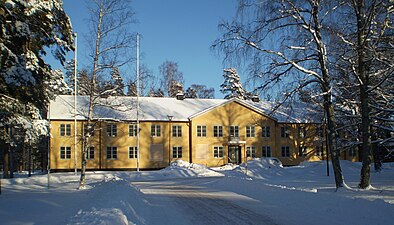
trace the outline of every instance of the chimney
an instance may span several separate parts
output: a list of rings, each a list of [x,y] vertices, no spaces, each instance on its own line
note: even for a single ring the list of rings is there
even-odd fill
[[[179,100],[184,100],[185,98],[184,93],[182,92],[180,92],[176,94],[176,99]]]
[[[252,101],[255,102],[259,102],[260,100],[259,96],[255,95],[254,94],[251,98]]]

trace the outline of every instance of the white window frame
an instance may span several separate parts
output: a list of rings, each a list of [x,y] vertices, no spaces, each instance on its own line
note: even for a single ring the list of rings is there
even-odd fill
[[[255,130],[256,130],[254,125],[250,125],[246,126],[246,137],[251,138],[255,137]]]
[[[138,127],[137,129],[137,124],[129,124],[129,128],[128,135],[130,137],[136,137],[137,135],[137,131]]]
[[[214,126],[213,127],[213,133],[214,137],[223,137],[223,126],[221,125],[216,125]]]
[[[281,157],[284,157],[289,158],[290,156],[290,146],[282,146],[281,149]]]
[[[182,158],[183,152],[182,146],[173,146],[172,149],[172,158]]]
[[[86,159],[89,160],[93,160],[95,156],[95,147],[93,146],[88,146],[87,149]],[[92,155],[90,154],[93,154],[93,157],[91,157]]]
[[[182,126],[180,125],[173,125],[172,128],[172,137],[182,137]]]
[[[224,156],[224,147],[222,146],[214,146],[214,150],[213,152],[214,158],[223,158]]]
[[[69,146],[61,146],[60,149],[60,159],[62,159],[66,160],[71,159],[71,147]],[[63,158],[62,156],[63,154]]]
[[[229,131],[230,137],[239,137],[239,126],[237,125],[230,125],[229,127]]]
[[[290,127],[287,125],[283,125],[285,126],[281,126],[281,137],[284,138],[289,138],[290,136]]]
[[[262,157],[272,157],[272,153],[271,146],[262,146]]]
[[[262,129],[262,137],[268,138],[272,135],[269,134],[271,134],[270,127],[271,126],[263,126]]]
[[[136,159],[138,156],[137,146],[129,146],[128,157],[130,159]]]
[[[197,128],[197,137],[206,137],[207,135],[206,125],[197,125],[196,130]]]
[[[71,124],[60,124],[60,136],[71,136]]]
[[[117,147],[115,146],[107,146],[106,153],[106,158],[112,160],[117,159]]]
[[[107,132],[107,137],[117,137],[117,124],[107,124],[107,129],[106,134]]]
[[[161,137],[161,125],[157,124],[152,124],[151,127],[151,137]]]
[[[246,146],[246,155],[247,157],[256,158],[256,150],[255,146]]]

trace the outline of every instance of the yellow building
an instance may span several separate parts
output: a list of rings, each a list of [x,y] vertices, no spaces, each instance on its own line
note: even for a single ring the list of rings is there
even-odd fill
[[[305,160],[316,161],[326,157],[325,145],[321,125],[318,121],[319,114],[314,111],[309,111],[305,108],[280,110],[271,115],[269,113],[273,105],[269,103],[260,101],[248,101],[236,99],[227,100],[223,99],[195,99],[140,97],[138,119],[140,128],[139,139],[139,152],[137,148],[137,99],[133,97],[110,97],[100,99],[95,102],[93,117],[94,121],[94,134],[90,139],[89,148],[87,154],[87,168],[99,170],[117,169],[122,170],[136,170],[138,161],[140,169],[154,169],[166,167],[172,161],[180,159],[190,162],[207,165],[211,167],[224,165],[228,163],[240,164],[248,159],[263,157],[275,157],[281,160],[284,165],[296,165]],[[77,106],[74,114],[74,96],[61,95],[50,103],[51,138],[50,145],[50,165],[52,170],[70,170],[81,167],[81,161],[84,132],[89,101],[88,96],[77,96]],[[341,157],[352,160],[358,159],[356,154],[350,152],[345,154]]]

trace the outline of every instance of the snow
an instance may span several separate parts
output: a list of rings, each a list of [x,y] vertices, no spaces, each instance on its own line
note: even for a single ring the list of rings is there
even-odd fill
[[[306,104],[293,105],[292,107],[281,107],[272,114],[272,110],[276,103],[263,101],[255,102],[247,100],[235,99],[190,99],[178,100],[175,98],[153,97],[140,97],[140,121],[168,121],[168,115],[173,115],[173,121],[182,121],[187,122],[191,119],[204,113],[216,108],[235,101],[266,116],[270,116],[279,122],[291,122],[295,123],[310,122],[320,122],[321,113],[311,108]],[[121,121],[121,120],[130,121],[136,120],[136,97],[120,96],[99,99],[96,103],[94,110],[94,118],[103,119],[103,118]],[[70,95],[58,95],[56,99],[51,101],[50,119],[74,120],[74,96]],[[88,107],[89,101],[88,96],[77,96],[77,120],[84,120],[87,116]]]
[[[226,224],[364,224],[392,224],[391,218],[394,212],[394,163],[385,163],[381,172],[372,172],[372,188],[368,190],[357,189],[361,164],[345,161],[341,161],[345,179],[350,188],[335,191],[334,179],[332,175],[326,176],[326,162],[307,162],[295,167],[283,167],[278,159],[270,158],[249,160],[247,164],[209,168],[205,166],[178,160],[163,170],[138,172],[126,171],[103,171],[87,173],[87,189],[77,190],[79,176],[72,173],[54,173],[50,175],[50,189],[47,188],[47,174],[35,174],[29,178],[20,173],[18,178],[10,179],[2,179],[2,193],[0,197],[0,210],[1,224],[175,224],[211,224],[215,223]]]

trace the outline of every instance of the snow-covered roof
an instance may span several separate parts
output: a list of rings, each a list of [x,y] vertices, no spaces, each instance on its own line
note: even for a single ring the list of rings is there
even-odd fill
[[[213,109],[235,101],[261,114],[271,117],[279,122],[303,123],[306,122],[319,122],[315,119],[320,116],[315,111],[311,111],[306,108],[293,108],[291,109],[285,108],[278,110],[273,114],[271,113],[274,103],[266,102],[257,102],[234,99],[191,99],[187,98],[183,100],[178,100],[175,98],[149,97],[139,97],[139,119],[142,121],[168,121],[168,116],[173,116],[172,121],[186,121]],[[117,97],[101,98],[95,101],[97,103],[94,108],[93,118],[103,120],[126,121],[135,121],[137,118],[137,97]],[[59,95],[50,104],[50,119],[63,120],[74,120],[74,96],[68,95]],[[77,96],[77,120],[85,120],[88,114],[89,96]]]

